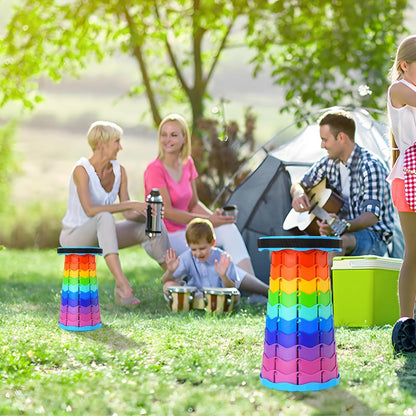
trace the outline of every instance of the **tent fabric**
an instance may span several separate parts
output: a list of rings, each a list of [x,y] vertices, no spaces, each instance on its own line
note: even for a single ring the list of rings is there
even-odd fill
[[[220,191],[219,195],[229,194],[227,204],[234,204],[238,206],[238,215],[236,223],[244,239],[251,257],[255,275],[267,284],[269,280],[270,268],[269,253],[258,250],[257,241],[259,237],[272,236],[293,235],[292,231],[283,230],[283,222],[291,208],[290,188],[293,181],[297,183],[308,167],[327,152],[320,147],[319,127],[316,122],[309,124],[285,144],[277,146],[280,136],[276,135],[254,153],[246,163],[240,167],[228,184]],[[351,112],[357,124],[356,142],[377,155],[385,162],[386,168],[390,166],[391,155],[389,142],[387,125],[374,119],[367,110],[343,108]],[[398,217],[396,213],[393,245],[389,249],[389,256],[402,258],[404,247],[403,238]],[[249,174],[243,182],[234,189],[232,187],[233,179],[246,170],[250,166]],[[320,114],[326,111],[339,109],[341,107],[335,107],[322,110]],[[256,160],[254,167],[252,160]]]
[[[291,208],[290,188],[291,184],[290,177],[283,163],[278,159],[268,154],[253,175],[250,175],[243,184],[234,191],[226,203],[238,205],[237,226],[241,232],[251,257],[256,276],[265,282],[268,282],[270,267],[269,254],[265,251],[260,252],[257,247],[258,237],[282,235],[292,235],[287,231],[283,230],[282,226],[285,218]]]

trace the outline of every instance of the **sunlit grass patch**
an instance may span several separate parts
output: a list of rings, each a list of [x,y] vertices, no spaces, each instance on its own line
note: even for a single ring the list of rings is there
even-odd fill
[[[336,328],[337,355],[340,383],[337,387],[316,392],[293,393],[268,389],[262,386],[259,379],[262,362],[266,310],[264,306],[251,306],[243,299],[240,306],[230,315],[214,316],[201,311],[171,315],[161,293],[161,268],[138,247],[120,251],[122,264],[142,304],[134,311],[114,306],[113,298],[114,282],[101,256],[96,257],[102,328],[89,332],[70,332],[58,328],[61,289],[64,257],[56,255],[56,250],[34,251],[2,250],[0,256],[0,414],[15,415],[23,414],[180,415],[323,415],[411,414],[415,411],[416,379],[416,356],[395,356],[391,346],[391,326],[358,329]]]

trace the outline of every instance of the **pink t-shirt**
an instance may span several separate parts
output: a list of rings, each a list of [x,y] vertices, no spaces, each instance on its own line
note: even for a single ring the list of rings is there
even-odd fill
[[[154,159],[147,167],[144,173],[144,183],[146,196],[148,195],[152,188],[167,188],[170,196],[172,207],[183,211],[187,211],[192,197],[192,192],[191,181],[197,178],[198,174],[195,167],[193,159],[190,156],[187,161],[183,166],[182,176],[179,183],[174,180],[168,172],[160,159]],[[186,228],[186,224],[182,224],[164,219],[164,223],[168,232],[175,232]]]

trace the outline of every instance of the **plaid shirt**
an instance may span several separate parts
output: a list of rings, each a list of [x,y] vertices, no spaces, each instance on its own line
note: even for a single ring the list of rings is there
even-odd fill
[[[374,213],[379,220],[375,225],[368,227],[368,229],[375,231],[387,245],[392,239],[394,225],[393,216],[393,206],[389,186],[385,179],[388,174],[387,170],[384,164],[378,157],[356,144],[346,164],[347,168],[350,173],[350,197],[348,203],[345,203],[338,215],[340,218],[349,219],[353,219],[359,216],[366,211]],[[318,161],[306,172],[301,181],[304,186],[309,189],[319,183],[323,178],[327,178],[328,185],[341,196],[341,189],[340,160],[329,159],[328,156],[324,156]]]

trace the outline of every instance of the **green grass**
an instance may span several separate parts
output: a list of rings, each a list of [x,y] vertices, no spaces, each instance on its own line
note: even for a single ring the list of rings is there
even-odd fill
[[[65,331],[58,327],[60,296],[64,257],[57,255],[55,250],[36,251],[0,250],[0,415],[44,414],[111,415],[316,415],[412,415],[416,410],[416,357],[412,355],[395,357],[390,342],[391,326],[358,329],[336,328],[337,356],[341,384],[330,389],[317,392],[296,393],[275,391],[262,386],[259,377],[262,360],[265,320],[265,306],[249,306],[245,301],[231,316],[214,317],[200,311],[176,315],[170,314],[161,295],[160,269],[139,247],[121,251],[121,260],[126,273],[142,302],[139,310],[131,311],[113,305],[113,282],[102,258],[97,256],[97,273],[99,284],[100,306],[103,327],[95,331],[81,333]]]

